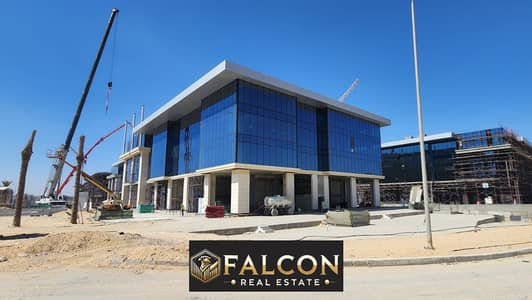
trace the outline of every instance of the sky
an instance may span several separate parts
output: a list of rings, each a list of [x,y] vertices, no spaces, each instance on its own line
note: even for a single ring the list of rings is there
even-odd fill
[[[73,147],[77,148],[80,135],[85,135],[87,146],[128,119],[144,105],[148,116],[224,59],[234,62],[333,98],[338,98],[357,77],[361,83],[345,102],[391,119],[392,125],[381,129],[383,142],[418,134],[410,9],[410,0],[280,1],[133,1],[100,0],[82,1],[48,1],[2,0],[0,4],[0,127],[2,134],[0,153],[0,180],[11,180],[16,188],[20,166],[20,154],[33,128],[37,131],[27,178],[26,193],[42,194],[52,163],[46,156],[64,141],[112,8],[117,7],[120,11],[96,75],[74,138]],[[492,1],[456,0],[438,1],[416,0],[416,20],[425,132],[429,134],[451,131],[462,132],[502,126],[510,128],[532,140],[531,112],[532,52],[532,2],[525,0]],[[108,171],[121,153],[123,133],[119,132],[95,149],[84,168],[89,173]],[[109,111],[105,111],[106,87],[109,80],[113,81]],[[73,194],[71,185],[64,193]],[[76,161],[72,153],[67,160]]]

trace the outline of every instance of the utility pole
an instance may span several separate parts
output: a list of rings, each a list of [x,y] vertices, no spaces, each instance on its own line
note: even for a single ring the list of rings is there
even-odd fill
[[[84,146],[85,136],[80,136],[78,153],[77,158],[77,163],[75,180],[74,187],[74,199],[72,205],[71,224],[77,224],[77,220],[79,200],[80,183],[83,163],[84,161],[84,157],[83,150]]]
[[[422,185],[424,201],[425,220],[426,226],[427,242],[426,249],[434,249],[433,244],[432,237],[430,213],[428,187],[426,167],[426,162],[424,140],[423,118],[422,111],[422,107],[420,87],[419,72],[417,52],[416,33],[415,17],[414,4],[414,0],[411,0],[411,18],[412,22],[413,44],[413,48],[415,72],[416,87],[417,109],[418,116],[419,138],[421,162],[422,180]]]
[[[15,213],[13,222],[13,226],[20,227],[21,223],[22,204],[25,191],[25,186],[27,170],[32,153],[32,149],[34,138],[36,134],[36,130],[33,130],[31,136],[28,141],[26,145],[21,153],[21,167],[19,175],[19,180],[17,194],[15,209]]]

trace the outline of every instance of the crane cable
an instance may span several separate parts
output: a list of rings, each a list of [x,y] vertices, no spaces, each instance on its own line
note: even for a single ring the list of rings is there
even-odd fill
[[[113,30],[114,31],[113,36],[113,40],[111,58],[111,63],[110,68],[109,79],[107,83],[107,90],[106,94],[105,111],[107,115],[108,111],[109,111],[110,97],[113,84],[112,80],[113,76],[116,47],[116,42],[117,38],[119,21],[117,20],[115,26]]]

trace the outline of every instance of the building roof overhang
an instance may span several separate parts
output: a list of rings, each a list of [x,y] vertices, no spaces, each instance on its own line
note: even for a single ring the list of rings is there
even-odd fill
[[[413,144],[418,144],[419,142],[419,138],[415,137],[409,137],[402,140],[394,141],[383,143],[381,144],[381,148],[388,148],[392,147],[408,145]],[[455,136],[453,132],[446,132],[444,133],[437,134],[431,135],[427,135],[423,138],[425,142],[430,142],[443,140],[447,140],[451,139]]]
[[[223,61],[153,113],[140,123],[134,127],[134,133],[152,133],[162,125],[169,121],[174,121],[179,119],[196,109],[201,107],[201,100],[228,84],[236,79],[242,79],[263,86],[277,90],[296,97],[309,104],[318,107],[328,107],[382,126],[387,126],[391,124],[390,120],[381,116],[366,111],[356,107],[316,93],[264,74],[255,71],[246,67],[225,60]]]

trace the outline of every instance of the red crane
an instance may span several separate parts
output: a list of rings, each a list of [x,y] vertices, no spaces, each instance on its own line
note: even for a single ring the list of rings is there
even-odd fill
[[[88,156],[98,145],[118,131],[124,127],[128,123],[123,123],[123,124],[116,128],[110,132],[103,136],[91,146],[87,152],[85,153],[84,158],[86,160]],[[75,166],[68,165],[72,167],[72,169],[61,185],[58,190],[58,195],[61,194],[61,193],[64,188],[68,183],[70,179],[73,175],[76,170]]]

